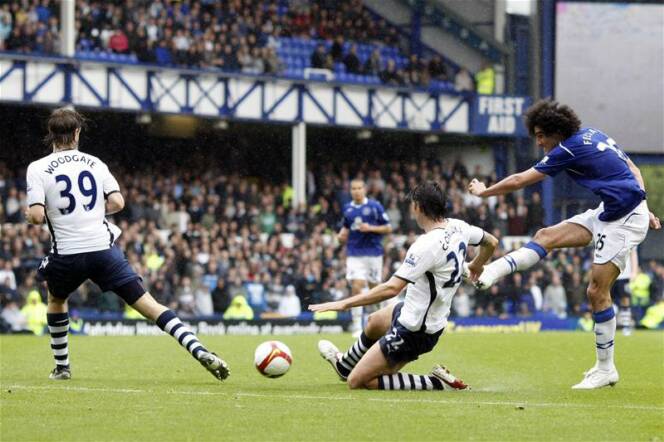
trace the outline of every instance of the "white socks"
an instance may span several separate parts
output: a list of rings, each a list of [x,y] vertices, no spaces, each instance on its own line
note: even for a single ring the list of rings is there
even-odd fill
[[[485,271],[488,270],[493,280],[492,282],[497,280],[512,273],[530,268],[546,256],[547,252],[544,248],[535,242],[531,241],[519,249],[508,254],[488,265]]]
[[[595,330],[596,345],[597,367],[603,370],[611,370],[614,366],[614,343],[616,328],[616,322],[615,313],[612,306],[604,310],[593,314],[593,318],[595,322],[594,332]]]

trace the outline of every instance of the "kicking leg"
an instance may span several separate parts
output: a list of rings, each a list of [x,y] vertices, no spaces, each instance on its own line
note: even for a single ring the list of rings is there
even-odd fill
[[[148,319],[154,320],[161,329],[175,338],[179,343],[183,347],[209,371],[218,379],[222,380],[228,377],[230,373],[228,365],[215,354],[207,350],[200,342],[195,334],[185,325],[181,321],[173,311],[160,304],[146,291],[131,306]],[[139,282],[135,280],[135,283],[142,288]],[[137,285],[133,289],[138,290]]]
[[[49,291],[48,295],[47,312],[47,321],[49,333],[51,338],[50,342],[56,365],[56,366],[49,376],[50,379],[57,380],[66,380],[71,378],[68,351],[68,341],[69,321],[67,300],[53,296]]]
[[[325,340],[319,341],[318,346],[321,356],[331,364],[341,379],[345,381],[353,369],[365,354],[378,339],[386,333],[391,323],[394,304],[369,315],[366,326],[357,340],[346,353],[342,354],[332,342]]]
[[[593,316],[595,323],[596,355],[597,359],[594,367],[587,372],[582,382],[573,386],[572,389],[592,389],[614,384],[618,382],[619,376],[614,364],[614,342],[616,327],[616,320],[610,293],[612,287],[620,272],[617,266],[611,262],[603,264],[593,264],[590,281],[587,291],[588,298],[592,306]]]
[[[565,221],[554,226],[538,230],[532,241],[520,248],[494,261],[485,267],[483,273],[476,282],[476,286],[480,289],[487,289],[499,279],[512,273],[530,268],[545,257],[547,253],[554,249],[574,247],[586,247],[592,240],[592,235],[590,231],[579,224]]]

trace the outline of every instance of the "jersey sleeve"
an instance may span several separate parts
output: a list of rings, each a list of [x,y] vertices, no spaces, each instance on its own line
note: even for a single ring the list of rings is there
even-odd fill
[[[420,238],[408,249],[405,259],[399,268],[395,273],[394,276],[410,283],[413,283],[434,265],[436,257],[430,245]]]
[[[468,245],[476,247],[480,245],[484,238],[485,234],[484,230],[476,226],[472,225],[468,225]]]
[[[550,176],[554,176],[572,164],[574,160],[574,157],[569,150],[565,150],[557,146],[552,150],[534,166],[535,170]]]
[[[387,213],[385,211],[383,205],[378,202],[376,202],[376,210],[377,220],[376,218],[377,225],[385,225],[389,223],[389,217]]]
[[[349,218],[348,213],[348,206],[346,206],[343,208],[343,212],[342,227],[343,227],[347,229],[350,229],[352,224],[352,222]]]
[[[28,166],[26,179],[27,183],[27,202],[28,206],[39,205],[45,206],[45,192],[42,180],[37,169],[33,163]]]
[[[104,165],[103,187],[104,197],[107,198],[111,194],[115,192],[119,192],[120,190],[119,184],[106,165]]]

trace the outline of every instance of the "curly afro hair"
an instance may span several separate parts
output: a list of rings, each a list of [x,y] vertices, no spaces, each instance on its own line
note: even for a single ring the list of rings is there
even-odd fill
[[[538,101],[528,108],[525,113],[525,124],[531,136],[533,136],[535,131],[535,126],[543,131],[545,135],[560,134],[565,139],[569,138],[581,128],[581,121],[573,110],[568,105],[562,105],[555,101],[550,99],[543,99]]]

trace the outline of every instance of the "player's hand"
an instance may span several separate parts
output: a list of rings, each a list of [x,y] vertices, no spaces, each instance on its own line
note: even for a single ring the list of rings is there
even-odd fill
[[[313,312],[337,311],[342,311],[347,310],[347,308],[344,301],[333,301],[335,302],[330,302],[319,304],[315,304],[309,305],[309,310]]]
[[[473,179],[470,183],[468,189],[470,193],[476,196],[482,196],[482,194],[486,189],[486,185],[476,179]]]
[[[483,265],[475,265],[474,266],[472,262],[470,263],[467,265],[469,273],[468,278],[471,282],[476,282],[481,274],[482,274],[484,267]]]
[[[32,224],[36,224],[30,213],[29,209],[26,209],[24,212],[25,220],[26,218],[27,223]]]
[[[367,223],[361,223],[358,228],[359,231],[364,233],[371,232],[371,226]]]
[[[649,212],[649,226],[651,229],[658,230],[661,228],[661,224],[660,219],[651,212]]]

